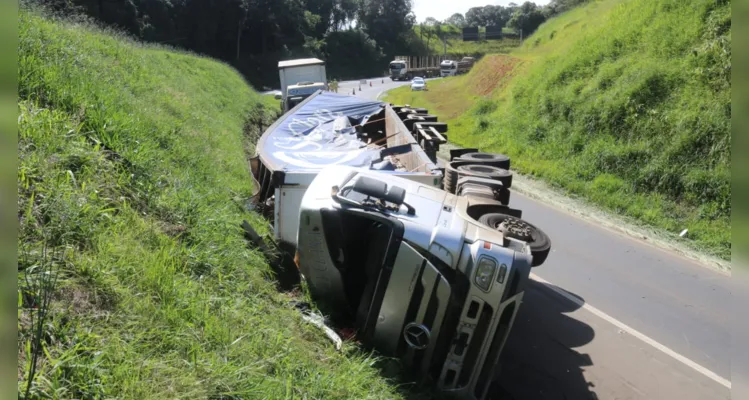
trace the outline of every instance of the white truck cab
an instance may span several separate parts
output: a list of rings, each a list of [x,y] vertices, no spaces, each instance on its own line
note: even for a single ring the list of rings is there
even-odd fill
[[[359,339],[389,356],[399,357],[416,373],[430,377],[442,393],[465,399],[483,399],[495,374],[495,366],[520,305],[533,261],[531,246],[512,230],[500,231],[477,221],[469,213],[472,199],[454,195],[422,183],[394,176],[385,177],[375,171],[346,167],[331,167],[320,171],[307,190],[301,204],[297,244],[298,266],[309,286],[311,295],[319,302],[348,308],[355,322]]]
[[[453,60],[445,60],[441,62],[440,67],[440,76],[443,77],[452,76],[456,75],[457,71],[457,62]]]
[[[410,78],[409,70],[407,61],[403,60],[394,60],[389,63],[389,67],[390,77],[393,81],[400,80],[409,80]]]

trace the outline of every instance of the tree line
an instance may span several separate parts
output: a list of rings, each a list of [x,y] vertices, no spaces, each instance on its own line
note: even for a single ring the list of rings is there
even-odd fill
[[[118,28],[141,40],[173,46],[220,59],[234,66],[256,87],[274,87],[278,84],[277,64],[279,60],[306,57],[318,57],[327,61],[328,78],[344,79],[379,74],[386,68],[387,60],[398,54],[407,54],[419,47],[413,29],[416,20],[409,0],[36,0],[50,9],[65,14],[73,13],[86,15],[109,26]]]
[[[536,30],[544,22],[550,18],[585,2],[590,0],[553,0],[545,6],[540,6],[532,2],[527,1],[521,5],[510,3],[505,7],[497,5],[489,5],[481,7],[472,7],[465,14],[455,13],[448,18],[442,23],[459,27],[474,27],[497,26],[510,28],[517,32],[522,32],[526,37]],[[427,18],[424,24],[428,26],[437,26],[441,23],[433,18]]]

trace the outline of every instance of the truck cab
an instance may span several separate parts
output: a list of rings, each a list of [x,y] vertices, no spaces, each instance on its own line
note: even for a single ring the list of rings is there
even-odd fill
[[[443,77],[453,76],[456,75],[457,71],[457,62],[453,60],[445,60],[440,63],[440,76]]]
[[[308,283],[311,295],[322,304],[332,304],[339,309],[346,308],[354,321],[361,341],[374,347],[386,355],[400,358],[413,372],[430,377],[441,393],[465,399],[483,399],[495,374],[495,367],[521,302],[534,258],[530,245],[512,230],[498,231],[471,216],[471,198],[454,195],[419,182],[357,168],[335,167],[322,170],[305,193],[300,209],[297,253],[298,267]]]
[[[314,58],[300,59],[281,61],[278,64],[281,89],[281,94],[276,95],[276,99],[281,100],[281,108],[283,112],[287,112],[308,97],[319,90],[323,90],[327,89],[327,81],[324,61]]]
[[[408,67],[408,63],[404,60],[394,60],[389,63],[389,67],[390,77],[393,81],[400,80],[406,80],[410,79]]]

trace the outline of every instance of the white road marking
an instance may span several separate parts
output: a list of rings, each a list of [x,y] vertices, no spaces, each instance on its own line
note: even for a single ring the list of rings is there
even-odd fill
[[[719,384],[731,390],[731,382],[712,371],[702,366],[662,344],[596,308],[575,297],[533,273],[529,276],[534,280],[543,284],[561,296],[615,326],[625,332],[653,347]]]

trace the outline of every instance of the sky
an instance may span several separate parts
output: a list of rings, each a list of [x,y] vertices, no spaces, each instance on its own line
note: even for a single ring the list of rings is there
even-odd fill
[[[413,0],[413,11],[417,18],[417,22],[421,22],[428,17],[433,17],[439,20],[443,20],[457,12],[465,15],[468,10],[473,7],[478,7],[488,5],[497,5],[506,6],[510,3],[522,4],[526,0]],[[538,5],[544,5],[548,4],[550,0],[529,0]]]

